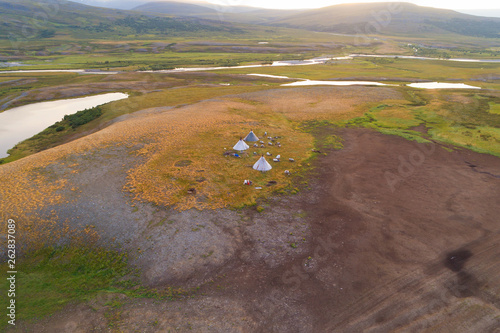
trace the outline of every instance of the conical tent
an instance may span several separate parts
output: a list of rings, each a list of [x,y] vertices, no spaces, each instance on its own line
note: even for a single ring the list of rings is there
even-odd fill
[[[234,150],[241,151],[247,150],[249,147],[241,138],[238,143],[233,147]]]
[[[243,140],[249,142],[254,142],[259,141],[259,138],[254,134],[253,130],[246,136],[247,137]]]
[[[258,171],[262,171],[263,172],[268,171],[272,169],[272,166],[268,163],[264,157],[263,155],[254,165],[253,168],[254,169]]]

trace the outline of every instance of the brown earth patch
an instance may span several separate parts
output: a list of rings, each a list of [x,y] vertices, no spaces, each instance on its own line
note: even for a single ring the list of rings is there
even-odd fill
[[[500,159],[463,150],[449,152],[437,146],[420,144],[362,129],[347,129],[335,133],[344,137],[344,149],[331,152],[315,161],[315,173],[308,183],[309,188],[294,196],[274,198],[262,203],[265,210],[260,213],[251,209],[239,211],[220,210],[216,211],[156,212],[166,215],[165,226],[135,226],[134,230],[142,240],[150,238],[144,254],[135,256],[134,262],[142,268],[144,281],[158,287],[170,284],[201,287],[194,297],[170,302],[127,299],[114,324],[117,330],[129,332],[187,331],[206,332],[395,332],[498,332],[500,309],[500,268],[498,264],[500,233],[500,179],[491,175],[500,175]],[[62,331],[85,332],[107,328],[106,311],[113,311],[104,306],[92,309],[91,303],[70,308],[29,327],[36,332]],[[475,173],[466,161],[489,173]],[[130,248],[137,247],[141,239],[134,239]]]

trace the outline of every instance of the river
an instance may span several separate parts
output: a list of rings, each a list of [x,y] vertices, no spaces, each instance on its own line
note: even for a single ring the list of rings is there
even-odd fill
[[[37,134],[56,122],[61,120],[65,115],[72,114],[82,110],[90,108],[110,102],[128,98],[128,95],[123,93],[109,93],[104,94],[79,98],[36,103],[10,109],[0,113],[0,158],[7,157],[7,151],[18,143]]]
[[[444,59],[414,56],[394,55],[379,55],[357,54],[352,54],[348,56],[334,57],[321,57],[304,60],[294,60],[276,61],[271,64],[267,65],[260,64],[222,67],[197,67],[177,68],[169,70],[145,71],[143,72],[154,73],[172,73],[185,72],[208,71],[231,69],[238,69],[255,68],[268,67],[291,66],[299,66],[324,64],[330,61],[351,60],[355,58],[364,58],[368,57],[385,58],[394,58],[424,60],[433,60],[461,62],[495,63],[500,62],[500,59],[472,59],[460,58]],[[79,69],[53,69],[51,70],[12,70],[0,71],[0,74],[19,73],[39,73],[62,72],[84,74],[90,74],[111,75],[120,73],[121,72],[99,71]]]

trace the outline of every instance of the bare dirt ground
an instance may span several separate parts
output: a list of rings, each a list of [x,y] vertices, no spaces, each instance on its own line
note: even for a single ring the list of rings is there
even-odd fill
[[[104,238],[116,237],[132,253],[133,263],[142,269],[143,283],[160,288],[167,285],[201,288],[193,297],[169,302],[147,299],[129,299],[125,296],[115,296],[124,305],[116,310],[109,305],[110,297],[100,297],[85,304],[74,305],[39,323],[19,326],[18,331],[31,330],[37,332],[81,332],[117,330],[127,332],[409,332],[500,332],[500,223],[500,159],[463,150],[449,151],[438,145],[424,145],[362,129],[346,129],[337,131],[344,139],[345,148],[318,158],[307,189],[292,197],[276,197],[263,203],[265,210],[260,214],[254,209],[174,212],[142,204],[135,213],[126,204],[127,198],[114,198],[123,181],[118,177],[120,165],[114,164],[112,151],[107,156],[109,168],[95,177],[102,186],[92,191],[87,188],[79,202],[88,204],[77,214],[92,214]],[[122,202],[123,206],[115,207],[115,215],[103,208],[110,202]],[[98,221],[115,221],[108,226]],[[76,213],[68,208],[68,216]]]

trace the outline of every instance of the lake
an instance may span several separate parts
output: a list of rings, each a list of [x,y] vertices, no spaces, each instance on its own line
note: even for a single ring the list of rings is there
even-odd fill
[[[322,85],[341,86],[364,85],[387,86],[394,86],[394,85],[371,81],[330,81],[310,80],[300,79],[301,81],[294,82],[292,83],[282,84],[282,86],[309,86]],[[426,82],[422,83],[415,83],[407,84],[406,86],[414,88],[429,89],[482,89],[482,88],[460,83],[431,82]]]
[[[36,103],[10,109],[0,113],[0,158],[7,157],[7,151],[16,145],[16,144],[37,134],[61,119],[66,115],[72,114],[82,110],[90,108],[110,102],[128,98],[128,95],[123,93],[109,93],[98,95],[79,98]]]
[[[430,89],[482,89],[479,87],[471,86],[466,84],[460,83],[456,83],[434,82],[425,82],[423,83],[412,83],[407,85],[407,86],[415,88]]]
[[[324,85],[341,86],[364,85],[386,86],[387,84],[382,83],[378,82],[368,81],[329,81],[307,80],[301,80],[303,81],[299,81],[291,83],[286,84],[282,84],[282,86],[305,86]]]

